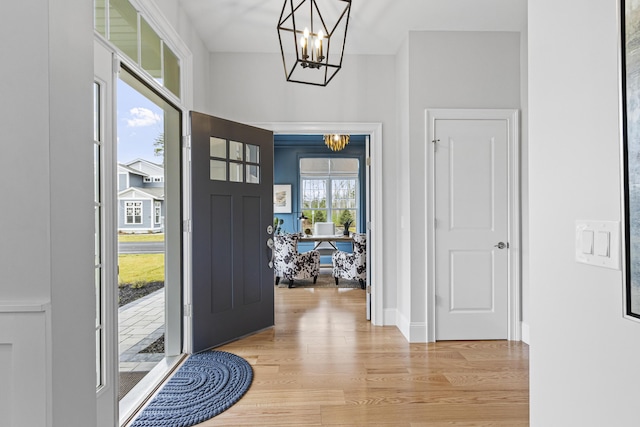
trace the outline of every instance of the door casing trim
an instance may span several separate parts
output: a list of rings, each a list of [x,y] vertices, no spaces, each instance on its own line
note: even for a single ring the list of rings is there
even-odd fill
[[[384,325],[384,291],[383,272],[384,268],[383,261],[383,240],[382,177],[382,123],[361,123],[353,122],[349,123],[327,122],[264,122],[262,123],[249,123],[254,126],[270,130],[277,134],[325,134],[332,133],[369,135],[371,165],[370,175],[371,179],[370,186],[371,207],[370,218],[370,224],[371,242],[367,243],[371,251],[371,288],[372,310],[371,320],[374,325],[380,326]]]
[[[518,109],[450,109],[429,108],[425,110],[425,142],[427,146],[425,163],[430,172],[425,174],[427,194],[425,198],[427,241],[426,253],[427,279],[426,305],[427,309],[427,342],[436,342],[435,247],[435,167],[434,144],[430,143],[435,139],[435,121],[448,119],[465,120],[480,119],[503,120],[507,121],[508,143],[508,238],[509,245],[508,262],[508,339],[512,341],[520,341],[522,336],[521,323],[521,219],[520,192],[520,159],[519,142],[520,136],[519,113]]]

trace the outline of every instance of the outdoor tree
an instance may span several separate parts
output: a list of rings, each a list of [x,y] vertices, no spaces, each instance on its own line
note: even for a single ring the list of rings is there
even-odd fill
[[[339,224],[344,224],[348,222],[351,223],[355,220],[354,219],[352,213],[350,210],[343,210],[340,215],[338,219]]]
[[[164,153],[165,137],[164,132],[161,132],[155,139],[153,144],[154,146],[154,155],[158,157],[162,157],[162,164],[164,164]]]

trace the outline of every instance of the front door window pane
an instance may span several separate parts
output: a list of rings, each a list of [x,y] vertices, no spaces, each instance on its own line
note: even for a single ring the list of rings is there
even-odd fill
[[[256,163],[256,164],[260,163],[260,147],[255,145],[250,144],[246,144],[246,161],[252,163]]]
[[[253,165],[247,165],[246,168],[246,174],[247,172],[246,181],[247,183],[258,184],[260,183],[260,178],[259,173],[260,169],[259,166]]]
[[[229,157],[231,160],[242,161],[244,160],[244,157],[243,144],[239,142],[234,141],[230,141],[229,144],[229,148],[230,152]]]
[[[225,181],[227,180],[227,170],[226,165],[227,165],[226,161],[210,160],[210,180]]]
[[[210,156],[223,159],[227,159],[226,142],[227,140],[213,137],[210,137]]]
[[[235,163],[230,163],[230,181],[235,182],[243,182],[243,164]]]

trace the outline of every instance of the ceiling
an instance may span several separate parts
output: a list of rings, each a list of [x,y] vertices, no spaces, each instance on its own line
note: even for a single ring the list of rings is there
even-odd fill
[[[526,27],[527,0],[353,0],[345,51],[346,54],[395,55],[409,31],[524,31]],[[279,53],[280,49],[276,27],[285,1],[291,0],[179,0],[201,38],[210,52],[269,53]],[[317,2],[338,2],[341,0],[317,0]],[[296,5],[303,0],[292,0]]]

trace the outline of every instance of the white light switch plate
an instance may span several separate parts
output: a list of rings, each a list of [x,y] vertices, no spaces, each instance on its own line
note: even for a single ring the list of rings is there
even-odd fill
[[[576,223],[576,261],[587,264],[619,270],[620,268],[620,223],[616,221],[594,221],[578,220]]]

